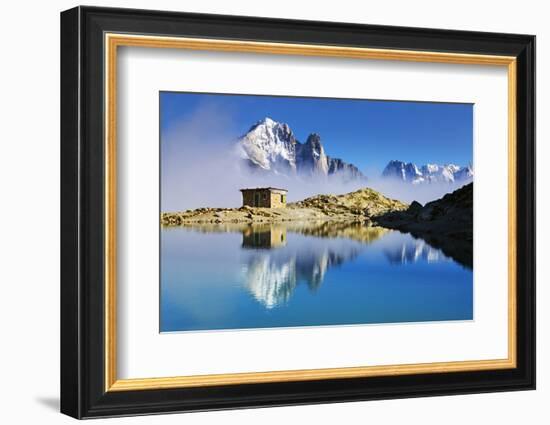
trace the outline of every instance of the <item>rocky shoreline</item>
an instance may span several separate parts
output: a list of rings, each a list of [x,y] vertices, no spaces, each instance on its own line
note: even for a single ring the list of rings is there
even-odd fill
[[[408,205],[399,201],[390,199],[371,189],[365,188],[357,191],[342,195],[317,195],[289,205],[285,208],[257,208],[245,206],[238,208],[201,208],[179,212],[166,212],[161,214],[161,225],[166,226],[181,226],[191,224],[230,223],[271,223],[297,221],[336,221],[359,222],[370,222],[374,216],[386,213],[405,210]]]
[[[219,231],[227,227],[258,225],[274,225],[281,223],[311,234],[343,236],[364,240],[372,237],[372,227],[398,230],[424,240],[435,248],[441,249],[445,255],[454,259],[467,268],[473,268],[473,182],[439,199],[428,203],[424,206],[414,201],[410,205],[388,198],[373,190],[368,188],[342,195],[317,195],[289,205],[285,208],[256,208],[245,206],[238,208],[201,208],[179,212],[167,212],[161,214],[161,224],[165,227],[176,227],[180,226],[193,228],[214,227]],[[357,226],[349,225],[357,222]]]
[[[423,206],[417,202],[413,202],[405,211],[391,211],[374,218],[373,220],[376,225],[409,233],[416,237],[420,237],[434,247],[442,250],[444,254],[453,258],[468,268],[473,268],[473,182],[439,199],[431,202]]]

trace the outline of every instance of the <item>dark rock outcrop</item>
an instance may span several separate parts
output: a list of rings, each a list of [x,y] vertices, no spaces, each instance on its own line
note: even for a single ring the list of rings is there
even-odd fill
[[[424,206],[415,201],[404,211],[393,211],[374,217],[373,222],[381,226],[410,233],[414,236],[420,237],[433,246],[440,249],[447,255],[468,268],[472,268],[473,264],[473,182],[455,191],[446,195],[440,199],[428,203]]]

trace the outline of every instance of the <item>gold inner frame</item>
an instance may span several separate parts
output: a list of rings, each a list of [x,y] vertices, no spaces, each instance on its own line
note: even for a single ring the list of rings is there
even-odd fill
[[[502,56],[348,47],[208,39],[150,36],[107,33],[104,40],[105,54],[105,212],[105,391],[122,391],[277,382],[415,374],[420,373],[442,373],[464,371],[477,371],[515,368],[517,363],[516,354],[516,254],[517,250],[516,227],[516,58],[511,56]],[[241,52],[268,54],[316,56],[402,61],[501,66],[507,67],[508,77],[508,357],[504,359],[463,361],[314,369],[202,375],[121,379],[117,379],[116,268],[117,261],[116,250],[116,186],[117,63],[117,50],[119,46]]]

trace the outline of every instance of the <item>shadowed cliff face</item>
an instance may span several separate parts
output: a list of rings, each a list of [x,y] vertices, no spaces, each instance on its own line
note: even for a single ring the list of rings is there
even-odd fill
[[[468,268],[472,268],[473,264],[473,182],[437,200],[430,202],[423,206],[417,202],[413,202],[406,211],[394,211],[377,216],[372,220],[378,225],[410,233],[414,236],[423,238],[431,245],[440,249],[446,254]]]

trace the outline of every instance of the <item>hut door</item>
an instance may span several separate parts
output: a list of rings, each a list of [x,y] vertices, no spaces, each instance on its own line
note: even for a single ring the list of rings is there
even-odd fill
[[[255,193],[254,196],[254,205],[255,207],[259,207],[260,205],[260,195],[259,193]]]

